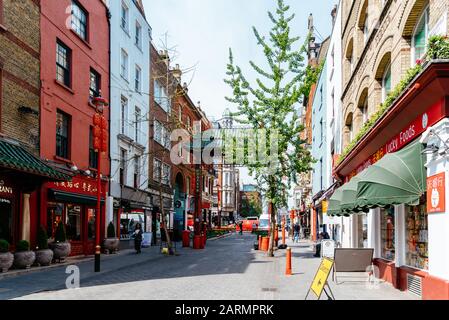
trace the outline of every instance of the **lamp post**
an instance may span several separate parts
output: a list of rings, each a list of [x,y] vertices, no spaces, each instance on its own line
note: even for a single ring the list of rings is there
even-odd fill
[[[94,130],[93,129],[94,147],[96,153],[97,151],[97,194],[96,217],[96,228],[95,239],[96,243],[95,250],[95,261],[94,272],[100,272],[100,260],[101,250],[100,237],[101,205],[101,154],[107,151],[108,144],[107,141],[107,121],[104,115],[104,107],[108,105],[107,101],[102,97],[100,92],[99,95],[91,99],[96,108],[96,112],[93,118]]]

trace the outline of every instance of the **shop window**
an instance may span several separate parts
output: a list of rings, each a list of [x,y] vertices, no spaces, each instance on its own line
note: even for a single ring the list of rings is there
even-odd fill
[[[82,210],[81,206],[71,204],[67,204],[66,206],[67,210],[66,223],[66,231],[67,237],[69,240],[76,241],[81,241],[81,214]]]
[[[368,246],[368,228],[367,215],[368,214],[365,213],[357,215],[357,230],[358,248],[367,248]]]
[[[0,198],[0,239],[2,239],[6,240],[10,243],[14,242],[13,241],[13,229],[14,231],[13,224],[13,202],[9,199]]]
[[[429,35],[429,25],[428,27],[429,19],[429,7],[427,7],[422,14],[416,26],[412,36],[412,65],[414,65],[418,59],[422,59],[425,53],[426,49],[427,42]]]
[[[386,208],[380,208],[381,218],[381,257],[388,260],[395,261],[395,214],[394,207],[390,206],[392,207]]]
[[[47,233],[50,238],[54,238],[59,223],[63,221],[63,218],[64,204],[60,203],[56,203],[50,202],[48,203],[47,212]]]
[[[87,223],[88,239],[93,240],[91,239],[95,239],[96,231],[96,210],[91,208],[87,209]]]
[[[65,159],[69,159],[69,146],[70,140],[69,142],[70,122],[70,116],[58,110],[56,118],[56,154],[57,156]]]
[[[56,47],[56,77],[57,81],[63,84],[68,87],[72,86],[71,85],[71,50],[64,44],[58,40]]]
[[[86,10],[80,6],[80,4],[76,1],[72,1],[71,20],[71,26],[73,31],[80,36],[83,40],[87,41],[88,39],[87,35],[88,25],[88,14]]]
[[[406,248],[406,265],[414,268],[428,270],[428,217],[426,208],[426,204],[421,204],[418,206],[405,206],[406,210],[405,220],[407,229],[406,232],[407,241]]]

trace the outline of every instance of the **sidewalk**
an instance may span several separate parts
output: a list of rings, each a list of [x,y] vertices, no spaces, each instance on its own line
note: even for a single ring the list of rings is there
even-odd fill
[[[338,286],[332,279],[332,274],[329,276],[328,283],[334,295],[336,300],[420,300],[420,298],[407,292],[403,292],[394,288],[392,285],[377,278],[374,284],[370,284],[367,280],[367,275],[362,273],[340,273]],[[321,262],[321,258],[315,258],[312,250],[313,242],[306,240],[301,240],[300,243],[293,243],[290,239],[286,243],[292,250],[292,268],[293,276],[282,276],[283,289],[280,299],[304,299]],[[285,258],[286,250],[276,250],[276,256],[280,256],[281,262],[281,270],[285,271]],[[311,292],[306,300],[315,300],[318,298]],[[327,297],[324,291],[320,300],[326,300]]]

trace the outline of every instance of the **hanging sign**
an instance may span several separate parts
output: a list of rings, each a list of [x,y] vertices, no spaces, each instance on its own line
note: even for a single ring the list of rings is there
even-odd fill
[[[427,178],[427,213],[436,213],[445,212],[445,172],[441,173]]]

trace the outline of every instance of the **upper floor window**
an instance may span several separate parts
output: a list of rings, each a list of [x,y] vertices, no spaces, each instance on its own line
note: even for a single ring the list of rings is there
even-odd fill
[[[141,130],[141,125],[142,121],[141,116],[141,112],[140,108],[136,107],[135,110],[135,141],[138,142],[139,142],[139,137]]]
[[[391,65],[386,68],[386,69],[382,79],[382,99],[384,102],[388,94],[391,90]]]
[[[159,121],[155,120],[154,123],[154,132],[153,139],[157,142],[162,145],[163,129],[162,125]]]
[[[129,9],[127,5],[123,2],[122,1],[121,14],[121,26],[124,31],[128,33],[129,31],[128,24],[129,26]]]
[[[83,40],[87,41],[87,27],[88,15],[86,11],[81,7],[77,1],[72,1],[71,20],[71,24],[72,30],[74,30]]]
[[[139,48],[143,47],[142,46],[142,28],[140,24],[136,21],[135,32],[135,45]]]
[[[166,89],[156,80],[154,80],[154,99],[157,104],[166,112],[170,111],[169,110],[169,99],[167,95]]]
[[[126,170],[127,164],[126,166],[127,160],[127,150],[121,148],[120,151],[120,163],[119,172],[120,178],[119,176],[120,181],[120,185],[125,185],[127,182],[127,175]]]
[[[94,146],[93,128],[91,125],[89,133],[89,167],[92,168],[97,169],[98,167],[98,153],[95,151]]]
[[[417,24],[413,33],[412,40],[412,64],[415,64],[418,59],[422,59],[426,51],[426,47],[429,34],[429,7],[427,7],[422,14]]]
[[[135,70],[135,91],[139,93],[141,92],[141,69],[140,67],[136,65]]]
[[[134,158],[134,188],[137,189],[140,187],[140,156],[136,155]]]
[[[69,146],[70,140],[69,142],[70,124],[70,116],[63,112],[58,110],[56,117],[56,154],[57,156],[65,159],[69,159]]]
[[[161,173],[162,167],[162,162],[159,160],[155,158],[154,157],[153,164],[153,180],[158,182],[161,180],[161,176],[162,172]]]
[[[121,76],[126,80],[128,80],[128,53],[123,49],[121,49]]]
[[[365,13],[365,18],[363,28],[363,34],[364,44],[366,44],[368,40],[369,34],[369,23],[368,25],[369,20],[368,9],[369,5],[368,4]]]
[[[128,101],[126,97],[122,96],[121,99],[121,134],[125,135],[126,133],[127,114],[128,112]]]
[[[91,68],[90,71],[90,83],[89,94],[91,98],[94,97],[98,97],[100,94],[101,77],[95,70]]]
[[[170,182],[171,168],[169,165],[164,163],[162,167],[162,183],[166,185],[169,185]]]
[[[57,40],[56,51],[56,80],[68,87],[72,86],[71,85],[71,50],[61,42]]]

